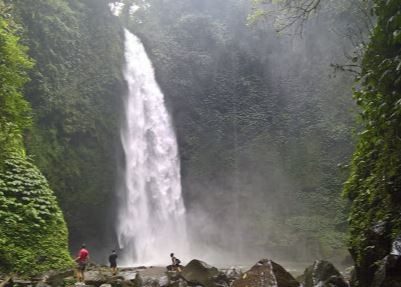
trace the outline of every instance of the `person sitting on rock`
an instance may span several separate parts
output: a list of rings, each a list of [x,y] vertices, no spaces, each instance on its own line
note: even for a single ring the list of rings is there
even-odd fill
[[[110,267],[112,271],[112,275],[116,275],[117,271],[117,261],[118,255],[117,255],[115,250],[112,250],[112,252],[110,256],[109,255],[109,259]]]
[[[81,248],[78,255],[75,259],[75,260],[78,264],[77,269],[77,274],[76,272],[78,282],[84,282],[85,278],[84,279],[84,274],[88,260],[89,260],[89,253],[87,249],[85,244],[82,244]]]
[[[175,254],[173,253],[170,254],[170,255],[172,262],[172,270],[175,271],[181,272],[181,267],[180,265],[181,261],[173,255]]]

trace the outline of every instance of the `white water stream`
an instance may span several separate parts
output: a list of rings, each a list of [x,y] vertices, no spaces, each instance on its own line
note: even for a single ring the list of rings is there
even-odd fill
[[[185,211],[181,191],[180,164],[176,136],[169,115],[165,106],[164,97],[156,81],[152,65],[140,40],[129,31],[125,29],[125,65],[124,76],[128,86],[128,93],[125,104],[125,118],[121,133],[121,137],[125,155],[125,161],[124,183],[119,208],[117,231],[120,247],[124,250],[120,251],[120,261],[124,266],[169,264],[169,252],[173,252],[180,258],[188,256],[188,248],[185,218]]]

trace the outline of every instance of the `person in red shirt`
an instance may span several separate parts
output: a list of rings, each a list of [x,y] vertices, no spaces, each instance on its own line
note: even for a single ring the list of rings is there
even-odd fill
[[[84,282],[84,274],[89,258],[89,253],[87,249],[85,244],[82,244],[81,248],[78,255],[75,259],[75,260],[78,264],[77,269],[77,281],[80,282]]]

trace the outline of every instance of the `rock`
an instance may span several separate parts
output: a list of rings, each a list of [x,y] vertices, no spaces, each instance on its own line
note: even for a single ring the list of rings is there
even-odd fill
[[[16,287],[30,287],[34,286],[34,283],[32,281],[20,279],[13,279],[13,285],[11,286]]]
[[[99,271],[92,270],[90,271],[86,271],[85,274],[85,281],[86,285],[92,285],[96,287],[98,287],[104,284],[108,283],[107,280],[106,276]]]
[[[373,237],[372,232],[367,232],[367,240],[371,245],[365,248],[363,255],[355,270],[356,274],[351,286],[387,287],[401,287],[401,233],[394,241],[390,241],[390,236],[387,236],[379,238]],[[377,231],[377,227],[372,229]]]
[[[188,285],[188,283],[184,280],[180,278],[179,280],[175,281],[170,281],[168,286],[171,287],[187,287]]]
[[[373,281],[370,287],[401,287],[401,256],[390,254],[380,261],[379,268],[375,273]]]
[[[142,281],[142,283],[143,281],[142,286],[147,287],[160,287],[159,282],[159,280],[155,278],[148,278],[150,277],[146,278]]]
[[[177,281],[181,278],[178,272],[172,271],[168,271],[165,273],[168,278],[169,282]]]
[[[358,285],[363,286],[371,286],[374,280],[375,274],[378,270],[378,262],[387,256],[390,252],[389,248],[392,244],[390,235],[391,231],[391,223],[384,221],[377,221],[371,225],[368,229],[363,231],[363,239],[359,244],[351,245],[350,252],[354,259],[357,258],[356,262],[355,271]]]
[[[73,285],[76,287],[96,287],[93,285],[88,285],[82,282],[78,282]]]
[[[52,270],[43,274],[43,278],[42,281],[47,284],[54,287],[62,286],[66,286],[62,283],[64,283],[64,279],[68,277],[72,277],[74,274],[74,270],[70,269],[68,270],[62,271],[58,271]],[[76,281],[72,282],[71,283],[72,286],[74,282]]]
[[[327,261],[321,260],[317,260],[314,264],[306,269],[304,273],[304,287],[347,287],[349,286],[345,279],[340,273],[334,266],[334,265]]]
[[[233,282],[231,286],[234,287],[299,287],[300,285],[293,277],[291,274],[286,271],[283,267],[276,263],[270,260],[266,259],[262,259],[256,264],[248,271],[244,273],[241,277]]]
[[[107,284],[111,285],[111,287],[139,287],[143,286],[142,283],[143,283],[141,278],[138,273],[134,273],[135,275],[134,279],[129,279],[128,280],[126,276],[117,275],[119,276],[113,276],[109,278],[108,279]],[[128,278],[132,278],[132,272],[134,272],[133,269],[127,273],[125,269],[124,271],[126,272],[121,272],[128,276]]]
[[[216,277],[220,274],[218,269],[212,266],[211,266],[204,262],[196,259],[194,259],[185,266],[180,274],[183,279],[188,282],[192,284],[197,284],[201,285],[205,287],[215,287],[218,285],[214,282]]]
[[[110,284],[104,284],[100,285],[100,287],[112,287],[112,285]]]
[[[135,278],[129,281],[133,284],[134,284],[133,286],[137,287],[141,287],[143,284],[143,280],[138,272],[137,274],[136,272],[135,277]]]
[[[132,280],[126,280],[121,282],[121,287],[139,287],[140,285],[139,286],[135,284]]]
[[[235,268],[230,268],[232,269],[228,269],[225,273],[226,277],[227,275],[228,280],[233,281],[241,277],[242,273]]]
[[[350,273],[349,280],[349,285],[352,286],[358,286],[358,283],[356,273],[355,267],[352,267],[352,269]]]
[[[144,270],[142,269],[147,269],[149,268],[145,266],[137,266],[139,267],[135,267],[134,270],[142,270],[140,269]],[[152,266],[148,267],[150,268],[152,268]]]
[[[120,287],[122,285],[122,281],[126,280],[123,276],[117,275],[112,275],[107,277],[107,283],[101,285],[100,287],[106,286],[109,285],[109,287]]]
[[[165,287],[169,285],[169,280],[168,276],[163,276],[159,278],[159,286],[161,287]]]
[[[392,250],[390,254],[393,255],[397,256],[401,256],[401,235],[399,235],[394,241],[392,244]]]
[[[231,286],[231,285],[233,282],[241,277],[242,273],[239,269],[239,272],[236,268],[233,268],[226,270],[224,274],[225,276],[225,281],[227,285]]]
[[[0,278],[0,287],[13,287],[13,280],[11,276],[9,276],[5,278]]]
[[[61,286],[71,286],[75,285],[76,282],[77,284],[76,278],[72,276],[70,276],[65,278],[64,277],[63,282]],[[52,287],[59,286],[61,285],[51,285]]]

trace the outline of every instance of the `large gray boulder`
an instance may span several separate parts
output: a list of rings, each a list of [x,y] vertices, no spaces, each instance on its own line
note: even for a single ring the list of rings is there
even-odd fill
[[[374,278],[372,282],[371,287],[401,287],[401,260],[393,255],[388,255],[378,263],[378,267],[379,266],[374,275]]]
[[[113,287],[140,287],[145,286],[144,282],[142,278],[139,273],[133,273],[132,270],[125,270],[125,273],[121,272],[119,273],[124,275],[122,276],[123,275],[114,276],[110,277],[107,283],[111,285]]]
[[[70,277],[74,275],[74,270],[70,269],[71,270],[58,271],[52,270],[47,272],[43,274],[42,278],[40,278],[40,281],[43,281],[41,282],[51,286],[63,286],[64,284],[64,279],[68,277]]]
[[[304,287],[348,287],[349,285],[339,271],[335,268],[333,264],[327,261],[323,260],[316,260],[314,264],[306,269],[304,273]]]
[[[207,287],[215,287],[217,286],[216,282],[216,278],[220,275],[220,271],[215,267],[211,266],[204,262],[196,259],[194,259],[187,264],[183,269],[180,275],[186,281],[191,284],[200,285]]]
[[[82,282],[78,282],[73,285],[76,287],[96,287],[93,285],[89,285]],[[59,285],[58,287],[60,287]]]
[[[248,271],[243,274],[240,278],[236,280],[232,283],[231,287],[298,287],[301,285],[294,278],[291,274],[286,271],[283,267],[276,263],[271,260],[266,259],[262,259],[257,263]]]
[[[102,284],[106,284],[108,283],[108,279],[107,276],[100,271],[98,270],[91,270],[85,272],[85,281],[86,285],[91,285],[97,287],[101,286]]]
[[[228,285],[231,285],[231,283],[240,278],[242,274],[241,271],[242,270],[237,270],[236,268],[233,268],[226,270],[225,275],[227,279],[228,283]]]

